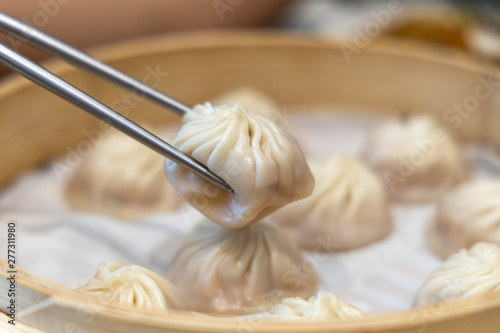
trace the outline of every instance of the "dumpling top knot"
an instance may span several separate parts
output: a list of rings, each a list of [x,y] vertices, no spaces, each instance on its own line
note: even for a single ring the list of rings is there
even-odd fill
[[[338,299],[332,292],[322,291],[318,293],[317,297],[310,297],[307,301],[298,297],[288,298],[284,299],[281,304],[276,305],[272,308],[268,317],[269,319],[282,320],[305,320],[310,321],[335,320],[356,319],[366,317],[366,315],[360,310],[353,306]]]
[[[133,307],[140,309],[149,310],[166,311],[171,308],[176,309],[185,309],[184,304],[180,297],[176,288],[171,282],[157,274],[141,266],[135,265],[128,265],[120,261],[116,260],[108,263],[100,263],[94,277],[78,289],[98,296],[103,299],[119,305]]]
[[[500,290],[500,247],[495,244],[484,242],[478,242],[469,249],[462,249],[457,252],[441,263],[437,269],[431,273],[417,294],[414,303],[415,306],[422,306],[442,302],[451,302],[466,299],[474,295],[478,295]]]
[[[306,197],[312,192],[314,181],[299,145],[293,137],[270,120],[246,109],[241,105],[225,105],[214,107],[209,103],[197,106],[189,113],[184,116],[184,123],[173,144],[177,148],[204,164],[213,172],[225,180],[233,189],[235,193],[225,193],[167,159],[165,165],[167,177],[177,191],[182,195],[196,208],[211,220],[227,227],[240,227],[259,220],[287,203]]]

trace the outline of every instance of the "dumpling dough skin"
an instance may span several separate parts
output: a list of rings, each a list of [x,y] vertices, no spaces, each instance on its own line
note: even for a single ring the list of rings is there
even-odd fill
[[[169,266],[167,276],[177,287],[188,307],[195,311],[208,313],[241,314],[255,313],[269,310],[272,304],[269,299],[281,299],[292,296],[309,297],[315,292],[318,284],[317,274],[300,252],[279,227],[269,222],[263,221],[240,228],[234,229],[226,228],[206,220],[199,224],[184,240]]]
[[[179,207],[183,200],[175,191],[165,178],[163,166],[164,157],[121,133],[114,132],[105,136],[102,142],[96,144],[92,153],[76,169],[65,190],[66,199],[75,209],[108,214],[120,218],[131,219],[155,212],[173,210]],[[159,133],[155,128],[154,133]]]
[[[366,161],[380,174],[391,200],[399,202],[427,202],[435,200],[443,196],[449,190],[468,178],[468,170],[461,153],[460,148],[451,135],[430,116],[426,115],[421,115],[410,117],[403,121],[392,120],[385,123],[375,129],[368,141],[363,154]]]
[[[331,321],[351,319],[358,319],[367,317],[365,313],[353,306],[338,299],[333,293],[326,291],[320,291],[316,297],[310,297],[307,301],[298,297],[288,298],[284,299],[281,303],[273,307],[269,313],[268,319],[289,321],[293,320],[310,321]]]
[[[165,161],[166,176],[175,189],[192,205],[212,221],[227,227],[236,228],[258,221],[283,205],[310,195],[314,186],[314,180],[298,143],[287,133],[270,120],[247,110],[241,105],[213,107],[208,103],[194,107],[192,111],[184,116],[184,123],[173,144],[177,148],[204,164],[213,172],[225,180],[234,189],[233,193],[224,192],[170,160]]]
[[[128,265],[120,261],[112,261],[107,264],[100,262],[95,276],[87,282],[88,283],[78,289],[98,296],[107,301],[124,306],[133,307],[143,310],[148,310],[167,311],[167,309],[186,309],[175,286],[167,280],[159,275],[143,267],[136,265]]]
[[[429,225],[427,232],[427,240],[430,248],[443,259],[463,248],[467,248],[480,241],[485,241],[498,244],[500,245],[500,180],[490,179],[472,181],[464,184],[456,188],[445,196],[438,202],[436,215]]]
[[[273,214],[270,218],[286,228],[302,248],[314,251],[329,252],[339,250],[345,250],[371,243],[388,235],[392,230],[392,218],[390,214],[385,192],[377,176],[368,168],[360,162],[353,158],[338,154],[309,160],[309,164],[315,178],[316,185],[311,196],[284,207]]]
[[[468,249],[462,249],[445,260],[427,279],[418,293],[414,302],[414,306],[423,306],[435,303],[444,302],[450,302],[462,300],[472,296],[500,290],[500,246],[493,244],[484,242],[480,242]]]

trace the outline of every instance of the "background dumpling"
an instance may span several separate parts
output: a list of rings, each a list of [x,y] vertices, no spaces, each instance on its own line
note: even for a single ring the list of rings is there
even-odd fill
[[[437,212],[435,217],[431,222],[427,231],[427,237],[428,243],[432,250],[441,257],[445,258],[463,248],[468,248],[477,242],[484,241],[500,244],[500,179],[489,179],[487,180],[478,180],[466,183],[456,188],[442,198],[437,206]]]
[[[445,131],[430,115],[418,115],[399,121],[395,120],[386,122],[375,129],[368,140],[364,152],[365,159],[381,176],[391,199],[403,202],[416,202],[431,201],[439,198],[450,189],[468,178],[467,168],[458,145],[450,134]]]
[[[344,250],[367,244],[387,236],[392,231],[392,221],[385,195],[385,191],[376,175],[362,163],[352,158],[338,154],[309,160],[309,164],[315,179],[315,187],[311,196],[284,207],[272,215],[271,218],[287,229],[302,248],[318,251]],[[336,248],[331,248],[334,243]]]
[[[213,107],[208,103],[194,107],[192,111],[184,116],[184,124],[172,145],[204,164],[213,172],[225,180],[233,189],[234,193],[228,193],[218,189],[181,166],[169,160],[165,160],[166,176],[173,186],[192,205],[211,220],[227,227],[240,227],[250,223],[256,222],[285,204],[308,196],[312,191],[314,184],[313,178],[302,152],[296,140],[270,120],[247,110],[242,105]]]
[[[141,266],[135,265],[128,265],[120,261],[112,261],[106,264],[104,263],[99,263],[96,275],[83,286],[77,289],[99,296],[102,299],[119,305],[133,307],[144,310],[152,310],[165,311],[168,309],[185,309],[184,303],[181,299],[177,290],[168,280],[153,272]]]
[[[207,221],[198,225],[184,240],[169,266],[167,276],[177,287],[190,310],[211,313],[242,314],[267,311],[271,306],[269,299],[281,299],[292,296],[307,297],[311,296],[317,288],[318,282],[317,274],[297,248],[276,225],[263,221],[240,228],[226,228],[211,222]]]
[[[426,280],[417,295],[414,304],[416,306],[422,306],[440,302],[451,302],[465,299],[472,296],[500,290],[500,247],[494,244],[484,242],[480,242],[468,249],[463,249],[451,256],[438,267]]]
[[[276,122],[279,124],[279,120],[281,120],[280,107],[277,102],[272,99],[272,98],[256,88],[246,87],[241,87],[239,88],[233,89],[215,97],[212,100],[212,105],[224,105],[222,104],[232,105],[241,104],[247,109],[259,114]]]
[[[316,297],[311,297],[307,300],[297,297],[287,298],[275,306],[270,310],[268,318],[278,320],[301,320],[310,321],[335,320],[356,319],[366,317],[366,314],[357,308],[338,299],[333,293],[326,291],[320,291]]]
[[[93,151],[77,168],[69,181],[65,190],[66,199],[76,209],[90,211],[112,215],[121,218],[134,218],[151,213],[176,209],[183,201],[182,197],[176,193],[165,177],[163,167],[164,157],[123,134],[119,132],[114,132],[105,136],[102,142],[96,144]],[[156,129],[152,133],[159,133],[160,131]]]

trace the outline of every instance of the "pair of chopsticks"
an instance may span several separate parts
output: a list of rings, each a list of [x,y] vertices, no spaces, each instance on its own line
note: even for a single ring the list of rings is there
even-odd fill
[[[125,134],[198,175],[214,185],[228,192],[232,192],[231,187],[222,179],[212,172],[204,165],[173,147],[161,139],[125,117],[33,62],[4,45],[0,42],[0,63],[24,76],[37,84],[99,119],[104,121]],[[48,53],[61,58],[72,65],[108,81],[125,89],[131,89],[134,93],[139,94],[149,100],[182,116],[192,109],[188,106],[117,70],[78,50],[20,21],[0,12],[0,32],[19,40]]]

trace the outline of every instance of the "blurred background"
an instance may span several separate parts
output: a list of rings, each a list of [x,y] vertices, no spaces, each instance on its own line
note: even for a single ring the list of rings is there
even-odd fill
[[[354,49],[379,38],[393,37],[414,39],[460,49],[493,61],[500,59],[500,0],[450,0],[446,1],[404,0],[225,0],[53,0],[28,1],[3,0],[0,10],[40,29],[78,48],[87,49],[100,45],[146,36],[174,33],[189,30],[236,29],[274,29],[287,30],[294,33],[304,33],[345,40]],[[0,41],[36,60],[44,59],[44,55],[25,46],[11,38],[1,35]],[[0,76],[8,72],[5,68],[0,67]]]
[[[443,1],[407,0],[23,0],[1,0],[0,10],[76,47],[86,50],[134,39],[196,31],[258,29],[313,36],[340,41],[346,52],[359,53],[363,48],[386,38],[412,40],[426,47],[446,48],[468,53],[488,63],[500,62],[500,0],[453,0]],[[158,272],[164,272],[172,249],[180,244],[182,237],[200,219],[192,218],[193,210],[166,217],[167,213],[139,219],[137,224],[125,223],[120,219],[91,212],[75,213],[65,200],[63,192],[67,181],[79,170],[75,167],[94,150],[107,130],[97,131],[97,121],[83,112],[65,112],[69,105],[44,91],[10,89],[13,96],[0,110],[3,142],[2,156],[12,156],[17,162],[2,166],[0,183],[5,182],[31,166],[41,162],[45,167],[14,182],[8,195],[0,195],[0,221],[17,220],[23,228],[22,267],[57,282],[75,286],[90,277],[98,261],[116,259],[153,268]],[[438,262],[417,235],[424,234],[425,222],[434,213],[431,206],[412,210],[396,209],[396,217],[403,227],[395,228],[402,232],[380,247],[377,253],[370,251],[353,261],[351,256],[324,262],[325,276],[332,277],[332,291],[342,290],[360,302],[362,308],[377,311],[406,309],[423,279]],[[287,100],[295,100],[297,105],[317,102],[316,96],[321,96],[321,102],[344,111],[351,111],[335,101],[335,96],[351,91],[344,101],[362,99],[367,111],[381,105],[390,110],[417,111],[431,109],[438,115],[449,111],[454,103],[464,103],[478,85],[475,72],[447,71],[447,66],[429,66],[410,84],[402,86],[402,79],[418,73],[420,66],[408,66],[411,59],[394,67],[399,71],[382,88],[360,93],[353,84],[331,93],[344,82],[332,87],[321,87],[322,80],[296,83],[292,87],[307,87],[301,97],[284,99],[289,93],[287,87],[266,88],[276,83],[268,78],[250,79],[280,104],[276,108],[283,116],[285,126],[295,117],[293,108],[287,109]],[[193,66],[189,57],[179,69],[169,68],[172,79],[157,82],[162,90],[188,104],[203,101],[246,82],[246,78],[228,79],[232,73],[228,70],[221,84],[213,85],[212,75],[203,75],[199,81],[197,70],[183,71],[187,68],[205,68],[211,65]],[[316,156],[326,151],[317,142],[327,143],[329,149],[342,151],[354,143],[352,154],[363,149],[365,129],[349,119],[340,121],[333,127],[321,117],[312,122],[304,122],[304,117],[294,120],[308,126],[302,137]],[[156,112],[160,109],[117,88],[76,77],[69,77],[68,82],[76,81],[81,89],[124,114],[135,108],[130,118],[161,124],[177,116],[168,112]],[[500,112],[494,115],[490,110],[499,110],[500,92],[475,106],[487,111],[457,115],[458,119],[469,118],[458,132],[464,138],[470,138],[480,127],[481,137],[490,137],[500,143],[497,126],[486,124],[489,119],[500,120]],[[44,60],[45,55],[1,33],[0,42],[38,61]],[[115,187],[120,201],[122,193],[134,193],[135,187],[120,179]],[[364,87],[376,86],[385,71],[375,70],[363,76],[371,79]],[[487,148],[477,159],[490,166],[498,160]],[[130,68],[144,78],[147,59],[136,64],[130,60]],[[142,168],[134,174],[121,159],[117,166],[126,169],[127,180],[143,175]],[[96,171],[94,176],[99,189],[108,187]],[[295,73],[309,79],[317,72],[304,70]],[[387,68],[390,61],[363,62],[374,67],[381,63]],[[339,66],[329,66],[328,74],[347,64],[342,60]],[[8,70],[0,66],[0,79],[8,77]],[[393,261],[396,246],[400,249],[411,249],[411,253],[400,251]],[[388,87],[397,87],[396,92],[410,92],[400,97]],[[47,158],[58,154],[57,164]],[[275,64],[260,67],[258,74]],[[454,80],[458,82],[450,88],[445,85]],[[367,116],[367,128],[374,125]],[[98,193],[97,200],[108,203]],[[366,269],[366,263],[372,263],[374,268]],[[98,139],[88,136],[98,132]],[[224,85],[231,80],[236,86]],[[62,165],[64,172],[53,165]],[[398,269],[388,269],[393,263]],[[177,223],[181,215],[184,223]],[[452,53],[443,52],[445,58]],[[436,68],[444,70],[432,72]]]

